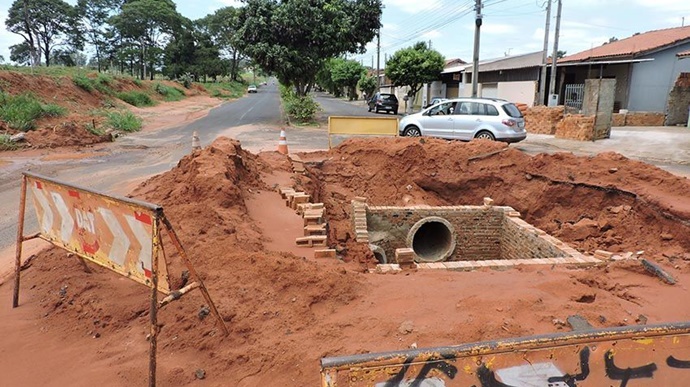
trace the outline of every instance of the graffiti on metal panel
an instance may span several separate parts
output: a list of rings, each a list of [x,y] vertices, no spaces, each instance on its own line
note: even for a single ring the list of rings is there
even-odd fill
[[[444,360],[430,361],[426,363],[412,380],[405,380],[405,376],[409,369],[415,358],[414,356],[409,356],[405,361],[400,371],[394,376],[382,384],[377,385],[377,387],[396,387],[400,386],[415,387],[429,386],[428,380],[437,378],[427,378],[430,372],[434,369],[442,373],[451,380],[455,378],[458,370],[455,366]],[[454,360],[454,358],[450,356],[444,356],[444,359]],[[443,381],[439,379],[440,384],[435,384],[433,385],[444,386]]]
[[[579,372],[575,374],[564,372],[551,362],[535,363],[493,370],[483,363],[476,370],[476,375],[481,387],[516,387],[522,385],[543,385],[553,387],[577,387],[579,382],[586,381],[591,372],[590,365],[591,349],[586,345],[579,352]],[[454,380],[458,372],[458,368],[450,362],[457,360],[450,356],[444,356],[442,360],[428,360],[414,377],[405,377],[415,363],[415,356],[408,356],[404,362],[401,368],[393,377],[382,383],[377,384],[376,387],[424,387],[445,386],[444,380]],[[620,381],[619,387],[626,387],[632,379],[652,379],[658,369],[657,364],[653,362],[639,366],[632,366],[616,363],[614,350],[607,350],[603,356],[605,376],[612,381]],[[671,368],[680,369],[690,369],[690,360],[678,359],[669,355],[666,359],[666,365]],[[439,376],[434,376],[433,370],[440,372]]]
[[[612,350],[608,350],[604,356],[606,375],[613,380],[621,380],[620,387],[625,387],[630,379],[652,378],[654,373],[657,369],[656,363],[651,363],[643,366],[631,368],[632,367],[620,368],[614,364],[614,355]]]

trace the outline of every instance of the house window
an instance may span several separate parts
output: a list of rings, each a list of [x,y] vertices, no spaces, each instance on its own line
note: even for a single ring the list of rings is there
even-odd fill
[[[461,74],[459,73],[454,73],[453,76],[453,80],[456,81],[460,81],[461,79]]]

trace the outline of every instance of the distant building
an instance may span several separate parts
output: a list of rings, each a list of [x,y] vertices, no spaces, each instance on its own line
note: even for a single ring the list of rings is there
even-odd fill
[[[625,109],[631,111],[668,112],[669,104],[669,94],[682,73],[690,73],[690,60],[680,60],[690,55],[690,26],[650,31],[641,33],[568,56],[559,60],[557,64],[558,68],[557,92],[560,96],[559,102],[564,103],[570,96],[566,89],[575,90],[570,85],[584,84],[585,79],[599,78],[616,79],[616,86],[614,110]]]

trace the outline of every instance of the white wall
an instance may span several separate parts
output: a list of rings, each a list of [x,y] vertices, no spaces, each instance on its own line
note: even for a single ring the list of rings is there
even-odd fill
[[[530,107],[534,105],[537,88],[537,81],[521,81],[517,82],[498,82],[498,89],[497,98],[504,99],[514,103],[522,103],[526,104]]]

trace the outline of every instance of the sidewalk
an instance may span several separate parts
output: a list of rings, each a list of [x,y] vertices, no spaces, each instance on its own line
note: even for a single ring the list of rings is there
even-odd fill
[[[513,146],[530,154],[543,153],[570,152],[580,155],[592,155],[604,152],[617,152],[629,158],[638,160],[658,166],[674,173],[690,177],[690,129],[683,127],[613,127],[610,138],[594,142],[559,139],[551,135],[535,134],[528,134],[527,139]]]

